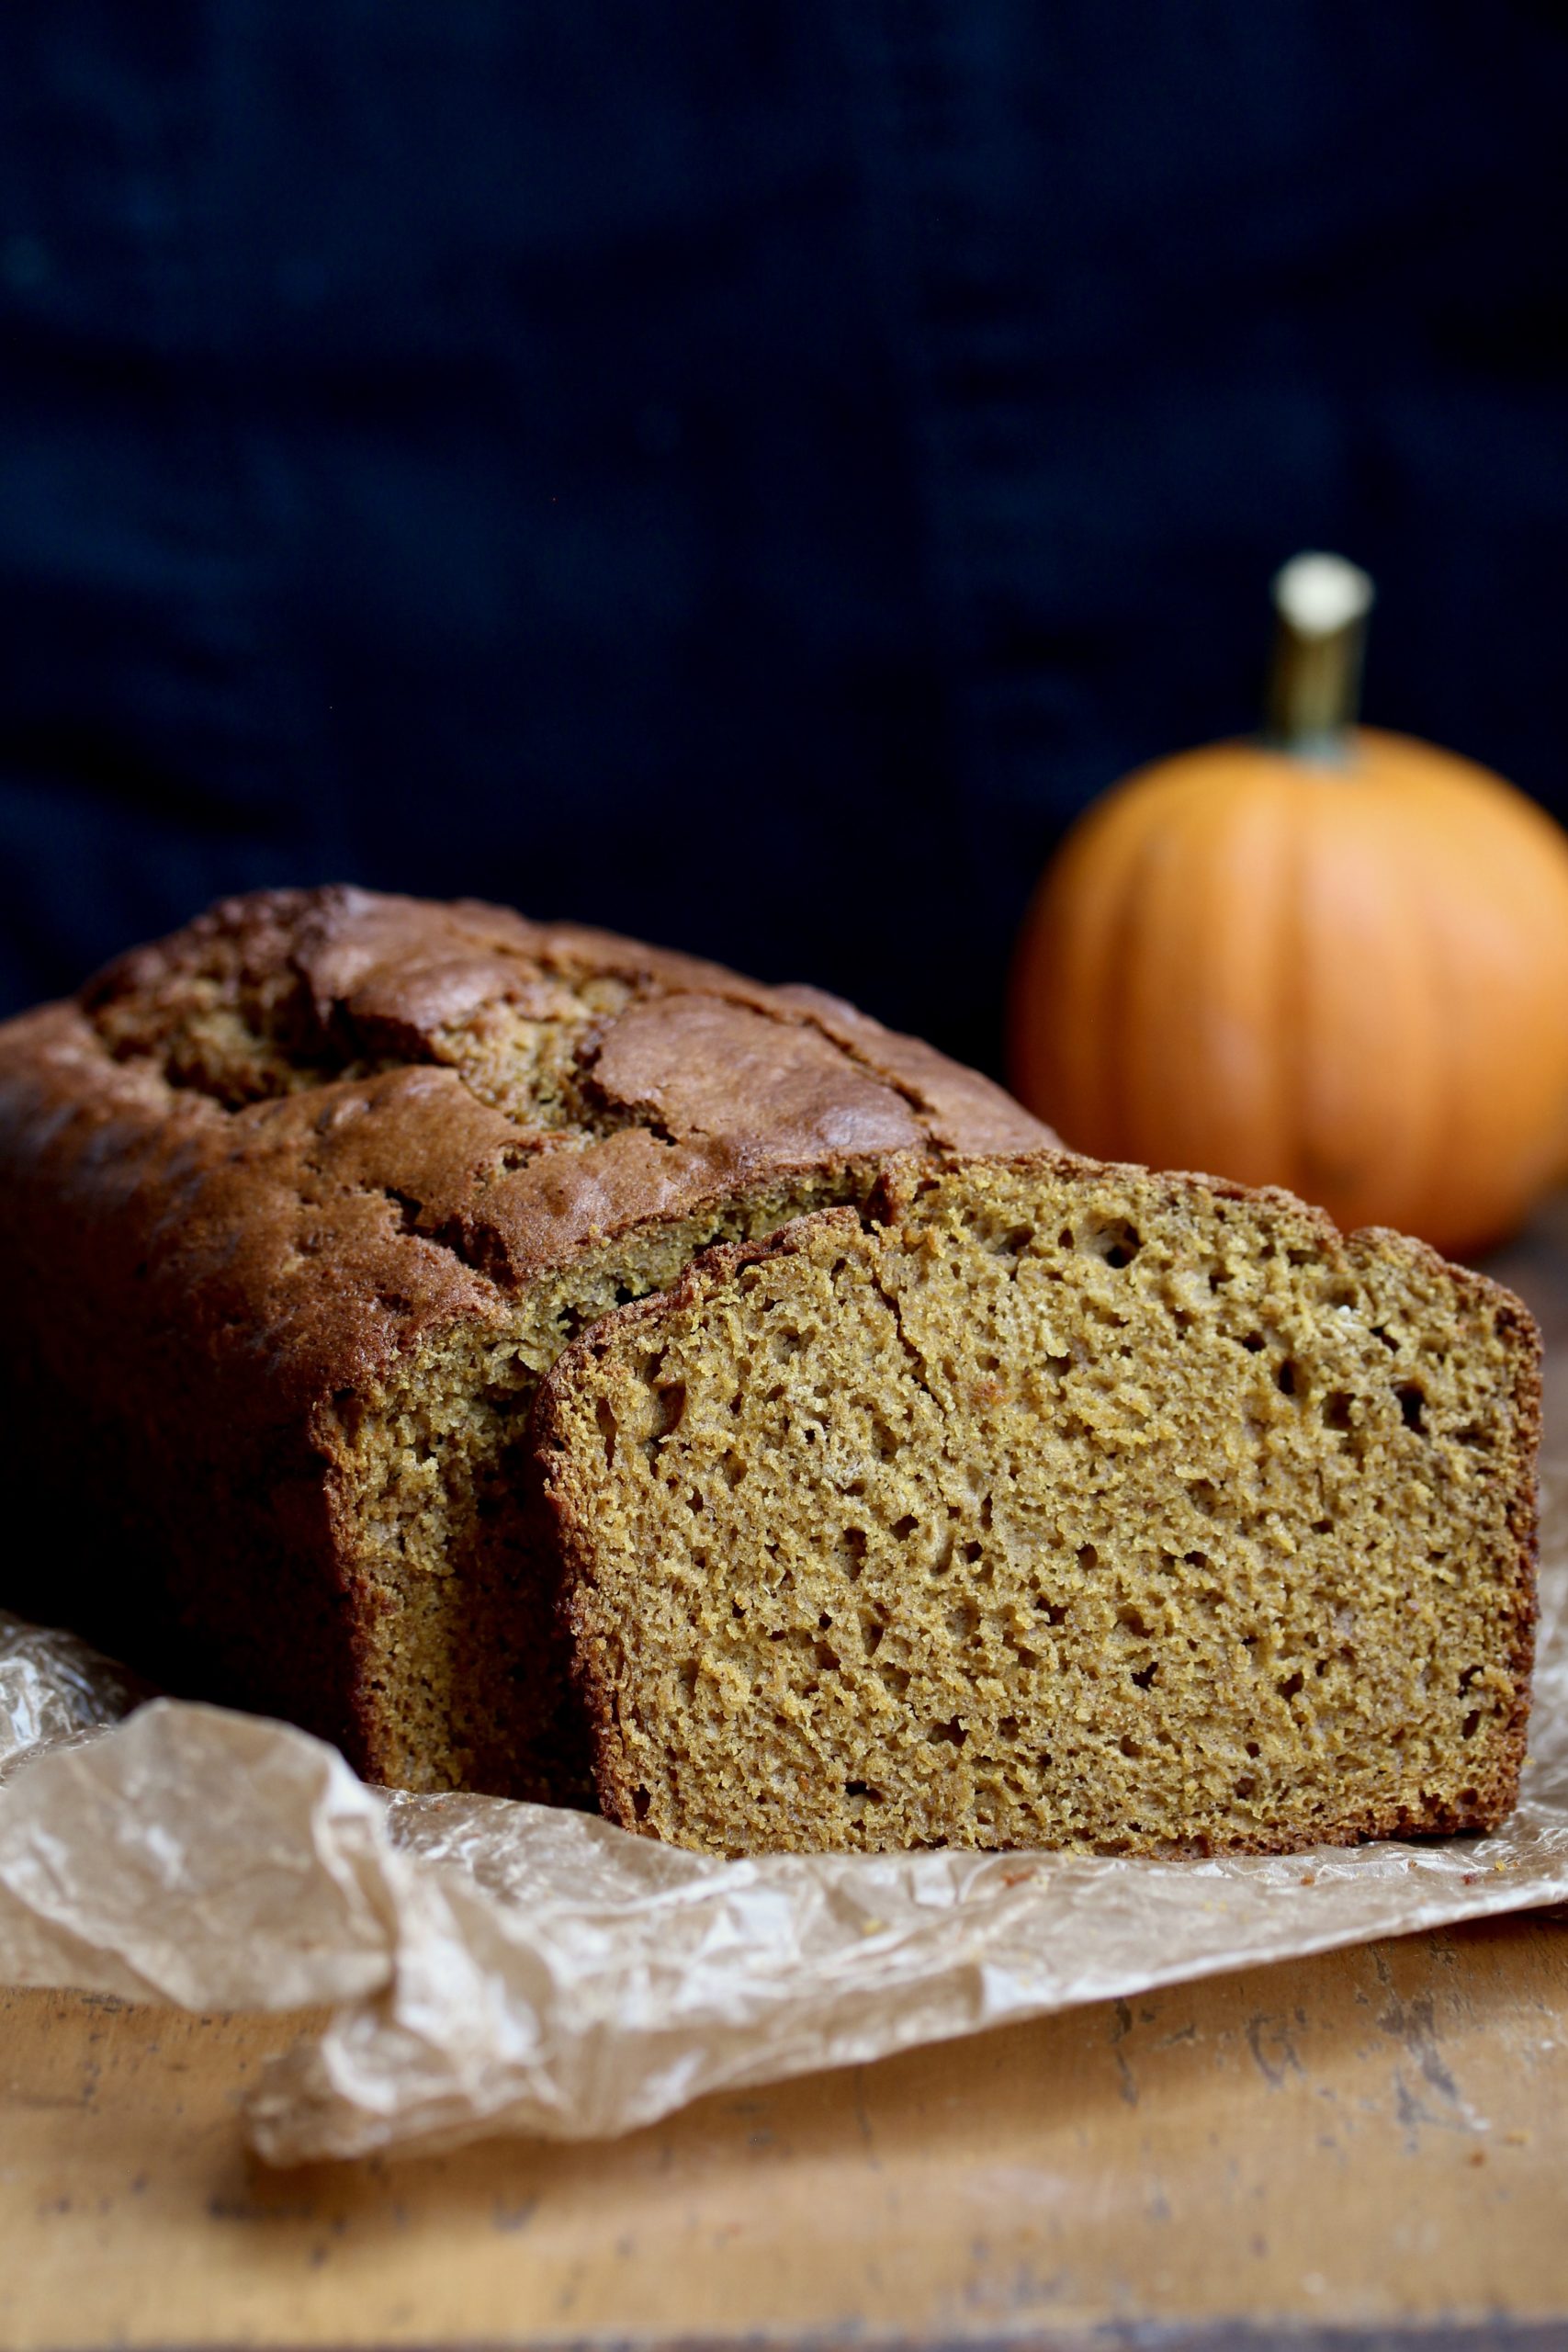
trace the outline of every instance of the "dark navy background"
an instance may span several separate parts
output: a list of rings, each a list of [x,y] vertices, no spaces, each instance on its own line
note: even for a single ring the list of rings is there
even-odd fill
[[[972,1057],[993,1060],[1005,955],[1034,869],[1072,811],[1130,763],[1253,722],[1267,635],[1266,577],[1301,545],[1340,547],[1379,580],[1367,715],[1451,743],[1562,807],[1568,464],[1562,225],[1568,217],[1568,17],[1516,0],[9,0],[0,17],[0,1005],[65,989],[105,955],[238,886],[321,877],[500,898],[692,945],[772,978],[812,977]]]

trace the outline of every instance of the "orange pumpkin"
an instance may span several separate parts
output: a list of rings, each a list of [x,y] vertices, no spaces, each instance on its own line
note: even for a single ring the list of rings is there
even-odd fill
[[[1048,869],[1019,944],[1011,1006],[1012,1080],[1022,1100],[1084,1152],[1283,1185],[1326,1207],[1341,1225],[1392,1224],[1456,1251],[1504,1238],[1562,1167],[1568,1138],[1568,838],[1538,806],[1484,769],[1408,737],[1323,723],[1325,633],[1294,627],[1287,595],[1281,603],[1287,722],[1292,644],[1307,649],[1295,672],[1299,726],[1274,745],[1236,741],[1190,752],[1130,776],[1089,810]],[[1343,626],[1328,697],[1348,702],[1358,648]]]

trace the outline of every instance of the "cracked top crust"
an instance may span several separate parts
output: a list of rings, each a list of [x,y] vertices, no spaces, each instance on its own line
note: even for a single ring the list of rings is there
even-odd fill
[[[539,925],[480,902],[434,903],[333,888],[258,893],[220,903],[181,932],[123,956],[68,1000],[0,1026],[0,1159],[8,1206],[0,1213],[38,1266],[76,1264],[102,1315],[120,1292],[189,1321],[193,1301],[209,1357],[263,1356],[277,1402],[319,1398],[377,1373],[429,1329],[464,1317],[495,1317],[527,1279],[631,1225],[673,1216],[774,1170],[874,1159],[898,1151],[1018,1151],[1049,1139],[1043,1127],[986,1080],[809,987],[764,988],[712,965],[579,927]]]

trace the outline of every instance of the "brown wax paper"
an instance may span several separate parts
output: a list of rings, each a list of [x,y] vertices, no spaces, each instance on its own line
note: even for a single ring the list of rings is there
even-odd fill
[[[707,2092],[836,2065],[1188,1977],[1568,1897],[1568,1483],[1558,1477],[1544,1498],[1541,1638],[1530,1757],[1518,1811],[1495,1837],[1191,1862],[940,1852],[716,1861],[637,1838],[591,1816],[496,1799],[395,1795],[361,1785],[333,1749],[290,1727],[211,1707],[154,1698],[74,1640],[0,1617],[0,1981],[91,1988],[200,2009],[336,2005],[327,2030],[276,2062],[249,2103],[247,2129],[259,2154],[277,2164],[525,2132],[571,2139],[625,2132]]]

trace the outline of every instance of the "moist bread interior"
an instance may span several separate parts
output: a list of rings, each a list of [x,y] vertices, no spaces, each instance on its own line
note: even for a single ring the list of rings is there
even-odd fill
[[[591,1758],[581,1723],[568,1705],[556,1570],[541,1551],[525,1441],[530,1409],[541,1377],[572,1336],[618,1306],[668,1287],[707,1244],[762,1235],[857,1188],[831,1174],[756,1190],[706,1215],[634,1235],[536,1284],[496,1327],[464,1324],[422,1346],[386,1381],[343,1401],[344,1518],[355,1530],[355,1575],[368,1601],[366,1676],[376,1703],[375,1777],[413,1791],[497,1784],[557,1802],[592,1803]]]
[[[1385,1232],[1346,1238],[1292,1199],[1052,1158],[899,1176],[868,1216],[837,1209],[694,1268],[671,1295],[615,1315],[561,1358],[540,1401],[540,1461],[563,1531],[605,1808],[629,1826],[710,1852],[951,1844],[1149,1851],[1270,1849],[1494,1823],[1513,1801],[1522,1747],[1532,1628],[1532,1466],[1538,1396],[1534,1327],[1507,1294]]]

